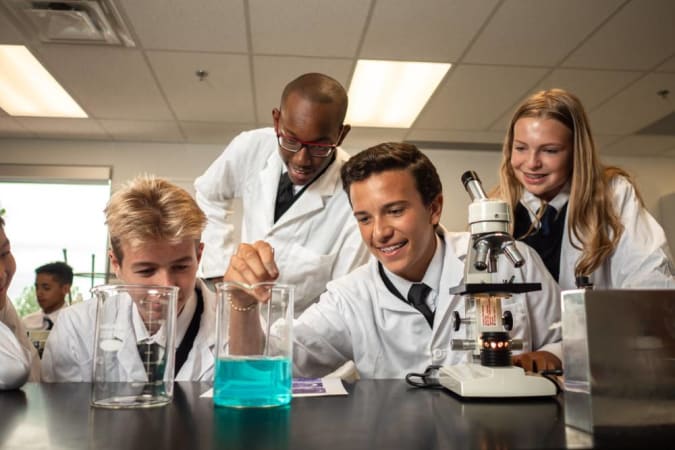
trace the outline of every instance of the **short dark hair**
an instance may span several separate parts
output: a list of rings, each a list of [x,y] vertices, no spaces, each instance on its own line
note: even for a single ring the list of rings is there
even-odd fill
[[[39,267],[35,270],[36,275],[44,273],[53,275],[56,280],[62,285],[68,284],[72,286],[73,278],[73,271],[71,267],[67,264],[59,261],[46,264]]]
[[[298,93],[301,97],[309,100],[314,103],[329,104],[336,104],[339,109],[340,126],[343,123],[348,106],[348,97],[345,88],[336,80],[329,76],[319,73],[306,73],[296,78],[287,84],[282,92],[281,101],[282,110],[288,96],[292,93]]]
[[[383,143],[364,150],[350,158],[342,167],[341,173],[343,188],[349,198],[349,190],[352,183],[365,180],[374,174],[392,170],[409,170],[415,180],[417,189],[420,194],[425,205],[429,205],[442,191],[442,183],[434,165],[425,154],[414,145],[406,143]]]

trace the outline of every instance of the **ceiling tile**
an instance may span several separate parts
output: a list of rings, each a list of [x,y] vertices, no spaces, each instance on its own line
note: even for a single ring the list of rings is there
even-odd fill
[[[34,137],[35,135],[30,131],[24,127],[14,118],[6,116],[0,116],[0,137],[4,138],[17,137]]]
[[[438,142],[461,143],[491,143],[489,144],[501,143],[504,137],[504,133],[495,131],[469,131],[447,130],[413,129],[405,139],[409,141],[425,141]]]
[[[135,49],[92,46],[53,45],[44,47],[40,52],[47,68],[84,109],[91,117],[98,118],[128,120],[139,119],[165,120],[173,118],[141,52]]]
[[[657,72],[666,72],[675,73],[675,56],[674,56],[670,58],[656,69]]]
[[[421,2],[417,0],[399,0],[394,7],[390,1],[377,1],[367,31],[360,54],[360,58],[422,61],[453,62],[459,58],[496,5],[497,1],[428,0]]]
[[[439,88],[415,122],[414,128],[461,130],[486,130],[488,126],[508,109],[532,86],[546,73],[546,69],[492,66],[461,65],[453,68],[445,83]]]
[[[593,129],[596,133],[607,134],[625,134],[632,133],[671,113],[674,109],[672,101],[660,97],[656,94],[659,90],[667,89],[675,93],[675,74],[659,73],[653,73],[644,77],[597,108],[590,112],[590,118]]]
[[[639,130],[636,134],[653,135],[666,135],[675,136],[675,108],[674,111],[669,114]],[[664,93],[664,101],[669,101],[669,95]]]
[[[506,110],[490,127],[490,131],[493,131],[505,134],[510,124],[510,122],[517,107],[522,101],[522,98],[512,107]],[[525,98],[526,96],[521,97]]]
[[[543,1],[537,0],[507,0],[497,11],[462,61],[470,63],[555,66],[620,5],[623,0],[597,0],[590,2],[585,0]]]
[[[596,148],[599,152],[602,152],[603,148],[607,147],[613,144],[624,137],[620,135],[608,135],[593,133],[593,137]]]
[[[585,70],[573,69],[557,69],[547,76],[532,93],[544,89],[559,88],[564,89],[572,93],[578,97],[588,112],[615,94],[642,75],[642,72],[615,71]]]
[[[607,155],[617,155],[638,157],[641,156],[661,156],[668,151],[675,148],[675,136],[639,136],[634,135],[627,136],[611,144],[602,147],[601,153]]]
[[[131,25],[144,49],[186,50],[224,52],[247,52],[245,10],[242,0],[201,0],[197,2],[189,0],[122,0],[123,7],[130,19]]]
[[[224,150],[228,143],[241,132],[255,128],[254,123],[241,124],[206,122],[197,122],[183,121],[180,125],[187,138],[187,142],[201,144],[220,144]]]
[[[556,69],[546,76],[537,86],[522,97],[517,104],[519,104],[532,94],[545,89],[562,88],[574,94],[579,98],[587,112],[591,111],[598,105],[625,87],[640,76],[643,72],[613,71],[587,70],[575,69]],[[517,106],[506,112],[491,126],[491,130],[505,131],[508,127]]]
[[[248,57],[241,55],[232,55],[188,52],[165,52],[153,51],[147,53],[151,65],[174,112],[179,120],[196,121],[222,121],[241,122],[254,121],[253,100]],[[195,72],[200,69],[206,70],[209,74],[203,81],[199,80]]]
[[[393,128],[363,127],[354,127],[347,136],[341,147],[351,154],[355,154],[367,148],[386,142],[403,142],[409,129]]]
[[[137,120],[133,121],[117,120],[99,120],[101,125],[115,141],[121,141],[180,142],[183,140],[180,130],[174,121],[143,121]]]
[[[369,7],[369,2],[358,0],[288,0],[272,2],[268,0],[249,0],[252,48],[255,54],[291,55],[330,57],[354,57],[362,33]]]
[[[337,59],[290,57],[260,56],[254,58],[255,85],[258,121],[262,124],[268,125],[272,124],[272,109],[279,106],[280,99],[283,89],[290,81],[303,74],[311,72],[323,73],[334,78],[348,90],[347,82],[351,74],[353,64],[351,60]]]
[[[72,139],[88,139],[101,140],[110,138],[102,127],[95,120],[89,119],[46,118],[21,117],[16,119],[23,127],[36,134],[39,134],[41,138]]]
[[[19,31],[14,25],[14,22],[8,17],[4,13],[2,9],[2,5],[0,5],[0,43],[8,45],[23,45],[24,41],[23,37]]]
[[[625,6],[566,60],[563,65],[567,67],[616,69],[621,70],[648,70],[675,52],[675,27],[673,23],[675,16],[675,3],[671,0],[659,0],[639,1],[633,0]]]

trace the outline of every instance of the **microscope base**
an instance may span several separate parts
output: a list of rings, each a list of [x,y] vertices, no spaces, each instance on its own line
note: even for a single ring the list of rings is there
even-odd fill
[[[440,384],[462,397],[531,397],[556,396],[556,387],[552,381],[537,375],[526,375],[522,368],[513,366],[507,367],[488,367],[477,364],[463,364],[451,366],[444,366],[439,369],[438,375]]]

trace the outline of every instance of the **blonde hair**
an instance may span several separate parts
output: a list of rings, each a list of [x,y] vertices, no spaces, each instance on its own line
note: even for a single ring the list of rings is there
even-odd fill
[[[206,217],[190,194],[183,189],[165,180],[151,175],[145,174],[134,178],[113,194],[104,211],[109,231],[112,250],[119,261],[122,261],[123,256],[121,247],[123,242],[134,247],[151,242],[161,241],[176,244],[187,238],[193,238],[198,245],[203,230],[206,224]]]
[[[532,117],[558,120],[572,132],[572,158],[571,189],[568,207],[568,233],[573,246],[582,252],[575,266],[575,276],[589,275],[611,256],[621,237],[624,227],[612,202],[611,181],[618,176],[624,177],[635,187],[633,180],[628,173],[617,167],[603,165],[598,159],[587,115],[579,99],[571,93],[561,89],[551,89],[536,93],[525,100],[517,109],[510,123],[503,145],[500,173],[500,183],[494,193],[508,202],[514,212],[523,192],[523,187],[516,177],[510,162],[513,145],[515,123],[522,117]]]

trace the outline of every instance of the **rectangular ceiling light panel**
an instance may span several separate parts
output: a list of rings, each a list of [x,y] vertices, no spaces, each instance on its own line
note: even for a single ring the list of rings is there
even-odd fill
[[[0,45],[0,107],[13,116],[46,117],[77,118],[84,118],[89,117],[63,88],[39,62],[26,47],[17,45]]]
[[[371,60],[359,60],[349,90],[349,105],[346,122],[353,126],[406,128],[410,127],[450,68],[451,64],[445,63],[407,62]]]

